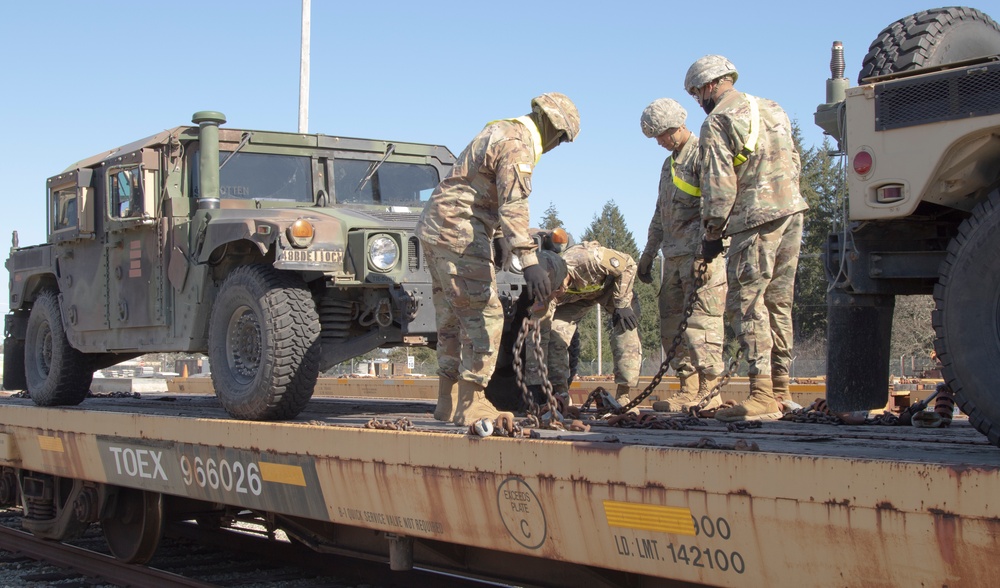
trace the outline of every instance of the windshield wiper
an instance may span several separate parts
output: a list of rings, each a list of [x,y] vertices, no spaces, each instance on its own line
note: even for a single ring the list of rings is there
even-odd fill
[[[244,132],[241,137],[241,140],[237,147],[223,160],[219,167],[220,170],[227,164],[229,160],[246,145],[252,136],[252,132]]]
[[[382,158],[376,162],[373,162],[370,166],[364,177],[356,188],[356,192],[360,192],[371,178],[372,178],[381,165],[393,154],[395,147],[393,143],[388,143],[384,154]]]

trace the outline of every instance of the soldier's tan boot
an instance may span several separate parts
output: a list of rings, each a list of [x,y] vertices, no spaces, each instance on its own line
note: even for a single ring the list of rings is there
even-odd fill
[[[661,412],[676,412],[685,410],[686,407],[698,401],[698,392],[693,386],[694,374],[690,374],[684,375],[678,374],[678,378],[680,386],[678,392],[668,397],[664,400],[654,402],[652,406],[654,411]]]
[[[788,374],[784,374],[778,375],[772,374],[771,379],[775,399],[780,406],[786,401],[791,401],[792,399],[789,390],[790,378]]]
[[[616,401],[623,407],[631,402],[629,394],[630,390],[629,386],[625,384],[619,384],[616,389]],[[635,407],[627,412],[635,415],[639,413],[638,407]]]
[[[457,401],[458,391],[458,382],[447,378],[439,377],[439,384],[437,404],[433,415],[436,420],[443,421],[451,421],[454,419]]]
[[[699,403],[713,391],[720,381],[720,377],[716,376],[711,376],[703,373],[699,373],[699,383],[698,398],[697,402]],[[701,410],[704,411],[713,411],[722,406],[721,391],[712,398]],[[685,407],[685,411],[691,407]]]
[[[781,408],[775,399],[770,375],[765,376],[750,376],[750,397],[735,406],[721,409],[716,412],[715,419],[725,422],[769,420],[776,420],[782,417]]]
[[[500,411],[486,398],[484,388],[477,384],[464,380],[459,380],[458,385],[457,403],[453,423],[460,426],[468,426],[483,418],[494,420],[500,419],[497,424],[506,427],[506,422],[513,426],[514,418],[513,413]],[[504,421],[504,425],[499,421]]]

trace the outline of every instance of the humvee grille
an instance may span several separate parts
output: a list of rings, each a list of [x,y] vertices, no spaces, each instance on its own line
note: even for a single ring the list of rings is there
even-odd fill
[[[891,81],[876,85],[875,92],[876,101],[875,114],[876,132],[943,121],[983,116],[1000,113],[1000,61],[987,64],[972,66],[930,76],[922,76]]]
[[[37,268],[48,264],[48,260],[46,257],[46,250],[41,248],[26,248],[18,251],[18,255],[11,255],[10,260],[11,270],[27,269],[32,268]]]
[[[407,213],[384,211],[365,211],[366,213],[383,221],[390,222],[402,222],[415,224],[419,219],[421,213]]]
[[[415,271],[419,269],[419,240],[415,237],[410,237],[408,241],[408,270]]]

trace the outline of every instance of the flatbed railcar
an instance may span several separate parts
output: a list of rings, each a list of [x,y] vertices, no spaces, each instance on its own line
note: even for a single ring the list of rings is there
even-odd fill
[[[779,421],[736,431],[708,418],[676,431],[593,426],[589,432],[534,430],[530,436],[482,438],[432,418],[432,401],[317,397],[294,422],[233,421],[211,395],[145,395],[138,399],[89,399],[77,407],[43,408],[17,397],[0,397],[0,497],[25,503],[25,527],[56,539],[82,525],[100,521],[115,555],[138,562],[152,555],[164,521],[180,519],[218,526],[232,511],[256,511],[296,541],[322,551],[363,553],[403,570],[416,566],[526,585],[657,586],[986,586],[1000,579],[996,560],[1000,539],[1000,453],[964,419],[956,419],[949,428],[814,425]]]

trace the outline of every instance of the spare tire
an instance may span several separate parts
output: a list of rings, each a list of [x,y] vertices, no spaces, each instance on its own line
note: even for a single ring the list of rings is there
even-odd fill
[[[871,44],[863,62],[858,79],[859,85],[867,78],[940,65],[989,55],[1000,54],[1000,26],[991,18],[977,9],[962,7],[948,7],[922,11],[896,21],[884,29]]]

